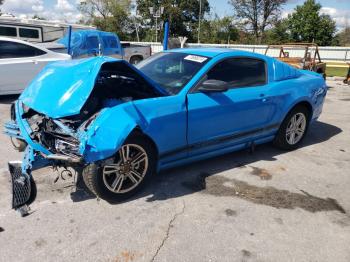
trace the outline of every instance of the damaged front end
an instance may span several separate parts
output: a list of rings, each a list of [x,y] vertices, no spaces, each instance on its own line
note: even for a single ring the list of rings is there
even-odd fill
[[[10,136],[16,149],[24,152],[22,161],[9,162],[9,169],[11,176],[13,196],[12,207],[19,210],[23,216],[28,210],[28,206],[35,198],[35,185],[31,172],[36,169],[48,166],[70,168],[80,170],[90,163],[95,163],[111,157],[118,149],[124,140],[135,127],[139,114],[133,104],[134,100],[159,97],[165,94],[150,83],[132,67],[124,61],[107,58],[100,57],[83,60],[64,62],[48,65],[25,90],[20,97],[11,107],[11,121],[5,124],[5,134]]]
[[[34,201],[36,196],[36,188],[34,180],[31,174],[32,171],[46,166],[63,167],[71,167],[76,169],[83,165],[84,161],[81,152],[80,154],[79,130],[75,131],[67,124],[65,119],[59,120],[52,119],[26,107],[22,102],[16,101],[11,108],[11,121],[5,124],[5,133],[11,137],[14,146],[19,152],[24,152],[22,161],[9,161],[9,170],[11,178],[12,190],[12,208],[19,210],[22,215],[26,215],[28,211],[28,205]]]

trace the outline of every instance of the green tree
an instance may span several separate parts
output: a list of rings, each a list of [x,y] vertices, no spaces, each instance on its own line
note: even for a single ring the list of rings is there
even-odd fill
[[[231,41],[236,41],[238,38],[239,37],[238,30],[234,25],[233,23],[233,19],[230,17],[223,17],[223,18],[218,20],[218,28],[217,37],[222,43],[222,41],[228,43],[226,44],[230,44]]]
[[[227,16],[220,19],[216,14],[213,19],[209,20],[204,20],[202,24],[201,34],[201,38],[202,42],[209,43],[215,43],[228,44],[237,41],[239,38],[239,32],[237,28],[233,24],[233,18]]]
[[[282,6],[286,3],[287,0],[229,0],[229,4],[233,6],[234,15],[240,22],[242,29],[248,32],[253,34],[257,43],[261,43],[263,41],[265,34],[265,30],[273,26],[278,20],[280,16]]]
[[[266,35],[264,43],[267,44],[281,44],[285,43],[293,41],[292,40],[290,36],[289,29],[289,27],[288,29],[289,24],[287,19],[283,19],[279,21],[278,21],[272,29],[266,31]]]
[[[82,14],[84,18],[82,22],[92,24],[96,26],[99,30],[114,32],[118,34],[121,39],[129,39],[132,32],[131,24],[134,24],[130,20],[130,16],[131,0],[87,0],[81,3],[78,7]]]
[[[339,45],[344,46],[350,46],[350,27],[348,26],[346,26],[343,30],[336,35],[337,40],[339,41]]]
[[[142,27],[147,28],[155,28],[155,19],[150,13],[149,7],[153,7],[157,11],[161,6],[164,7],[164,12],[158,20],[158,22],[169,20],[170,24],[170,36],[175,37],[181,36],[185,36],[188,38],[188,42],[192,42],[196,39],[196,35],[198,28],[198,22],[200,17],[202,21],[205,15],[211,10],[209,5],[208,0],[201,0],[201,13],[200,10],[199,0],[189,0],[185,1],[181,0],[165,0],[161,1],[155,0],[136,0],[138,13],[143,17],[143,22]]]
[[[0,6],[3,4],[4,0],[0,0]],[[1,8],[0,11],[0,16],[2,12],[1,13]]]
[[[36,14],[32,17],[32,19],[43,20],[47,20],[45,18],[40,16]]]
[[[291,35],[292,39],[297,42],[314,42],[320,45],[332,45],[334,36],[336,31],[336,24],[329,15],[320,14],[320,10],[322,6],[314,0],[306,0],[303,5],[295,7],[295,12],[288,16],[288,20],[289,28]]]

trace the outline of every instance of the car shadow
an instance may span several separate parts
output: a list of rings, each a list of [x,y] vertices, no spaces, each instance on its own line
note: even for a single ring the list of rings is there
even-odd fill
[[[283,151],[274,147],[271,143],[257,146],[254,152],[250,152],[250,150],[242,150],[216,157],[171,169],[165,170],[156,175],[149,185],[134,197],[123,202],[125,203],[139,198],[146,197],[146,202],[161,201],[180,197],[197,192],[205,190],[208,185],[204,184],[210,176],[235,168],[240,169],[245,168],[253,163],[261,160],[268,161],[276,161],[276,156],[289,152]],[[313,123],[301,146],[304,147],[324,142],[337,135],[343,131],[339,127],[326,123],[317,121]],[[272,193],[270,192],[265,194],[279,196],[278,198],[283,200],[285,196],[289,196],[291,193],[287,191],[279,194],[277,189],[273,189],[277,192]],[[333,202],[329,203],[328,200],[324,200],[325,206],[329,208],[329,206],[338,210],[338,204]],[[257,167],[253,172],[264,174],[264,170],[259,170]],[[303,192],[299,195],[306,197],[311,196],[307,193]],[[294,197],[302,202],[306,200],[299,196]],[[319,198],[312,198],[311,201],[315,201]],[[236,183],[244,183],[242,180]],[[219,181],[213,183],[218,185]],[[111,202],[109,204],[119,204]],[[259,178],[264,179],[264,177]],[[260,189],[255,189],[259,191]]]
[[[254,153],[247,150],[243,150],[231,153],[171,169],[163,171],[156,175],[149,185],[133,197],[123,202],[126,203],[141,198],[146,198],[147,202],[161,201],[180,197],[200,192],[217,196],[232,196],[245,199],[256,204],[261,204],[271,206],[277,208],[283,208],[292,209],[296,207],[302,208],[310,212],[325,211],[330,211],[334,210],[342,213],[346,212],[335,199],[327,198],[323,199],[312,195],[300,189],[300,193],[295,193],[271,187],[258,187],[236,179],[235,177],[229,178],[213,175],[232,169],[243,169],[250,165],[252,175],[257,175],[262,179],[270,179],[270,175],[264,170],[251,165],[259,160],[272,161],[276,161],[276,156],[287,153],[289,153],[275,148],[271,144],[258,145]],[[317,121],[312,124],[306,137],[301,146],[304,147],[324,142],[328,140],[342,132],[340,128],[324,122]],[[75,191],[71,193],[71,198],[73,202],[82,202],[96,197],[83,185],[77,186]],[[0,97],[0,104],[10,104],[18,98],[18,95],[6,95]],[[234,214],[234,210],[226,210],[227,216]],[[224,185],[228,183],[233,183],[234,187],[228,187]],[[118,204],[121,202],[116,203],[110,202],[110,204]]]

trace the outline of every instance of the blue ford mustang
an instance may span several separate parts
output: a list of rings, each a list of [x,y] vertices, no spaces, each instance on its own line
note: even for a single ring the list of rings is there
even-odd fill
[[[50,64],[36,77],[12,106],[10,122],[6,124],[6,131],[12,138],[17,149],[24,152],[23,162],[10,162],[10,169],[13,181],[13,207],[17,208],[29,203],[33,198],[34,181],[31,176],[31,170],[48,165],[70,167],[76,169],[89,189],[98,196],[109,201],[122,200],[129,197],[136,192],[159,170],[272,141],[278,147],[289,150],[294,149],[301,143],[311,122],[319,117],[327,90],[325,82],[321,75],[313,72],[298,70],[273,58],[253,53],[226,49],[180,49],[159,53],[140,63],[136,68],[124,61],[105,57],[98,57]]]

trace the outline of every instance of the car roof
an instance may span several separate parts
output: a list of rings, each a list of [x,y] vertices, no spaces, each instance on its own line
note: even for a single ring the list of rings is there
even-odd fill
[[[0,40],[4,41],[8,41],[21,43],[28,44],[29,42],[21,40],[16,38],[6,37],[0,36]]]
[[[41,49],[45,51],[50,51],[48,50],[44,47],[37,45],[34,43],[33,43],[26,41],[14,38],[6,37],[1,37],[0,35],[0,41],[6,41],[19,43],[35,47]]]
[[[45,45],[45,43],[33,43],[26,41],[21,40],[19,39],[7,37],[4,37],[0,36],[0,41],[7,41],[11,42],[24,44],[41,50],[45,52],[46,53],[50,54],[54,54],[56,56],[61,56],[66,55],[66,54],[55,52],[52,51],[48,49]],[[46,44],[48,44],[47,42]]]
[[[212,58],[216,56],[224,53],[233,55],[238,56],[242,55],[243,56],[253,56],[260,57],[260,55],[255,53],[235,49],[225,48],[207,48],[199,47],[197,48],[185,48],[173,49],[166,51],[169,52],[175,52],[188,54],[205,56],[208,57]]]

